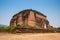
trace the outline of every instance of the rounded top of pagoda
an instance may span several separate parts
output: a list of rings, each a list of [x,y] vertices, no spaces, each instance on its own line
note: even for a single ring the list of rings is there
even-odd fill
[[[38,14],[43,16],[46,17],[43,13],[37,11],[32,9],[27,9],[23,10],[13,16],[13,17],[22,13],[28,11],[28,12],[33,11],[34,13],[38,13]]]

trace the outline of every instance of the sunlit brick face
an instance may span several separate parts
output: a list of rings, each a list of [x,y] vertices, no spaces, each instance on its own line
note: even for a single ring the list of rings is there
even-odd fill
[[[36,11],[36,10],[29,9],[25,10],[24,10],[18,13],[13,16],[10,22],[10,26],[22,25],[26,27],[27,26],[31,26],[40,28],[44,28],[45,24],[48,29],[49,23],[45,15],[41,13]]]

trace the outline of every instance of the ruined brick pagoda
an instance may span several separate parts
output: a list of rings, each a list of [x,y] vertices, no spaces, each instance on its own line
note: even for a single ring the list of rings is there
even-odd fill
[[[35,27],[41,29],[47,29],[51,28],[51,27],[48,20],[47,21],[47,17],[43,14],[42,13],[35,10],[29,9],[25,9],[27,10],[24,10],[18,13],[13,16],[10,22],[10,26],[22,25],[22,26],[26,28],[30,28],[30,26]]]

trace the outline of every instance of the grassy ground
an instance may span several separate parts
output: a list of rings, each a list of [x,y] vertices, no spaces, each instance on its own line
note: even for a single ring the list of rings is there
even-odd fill
[[[16,34],[4,33],[0,33],[0,40],[60,40],[60,33],[22,33]]]

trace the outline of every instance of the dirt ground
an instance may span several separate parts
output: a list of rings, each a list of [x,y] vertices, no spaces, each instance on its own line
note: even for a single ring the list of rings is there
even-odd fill
[[[8,33],[10,34],[6,33],[0,33],[0,40],[60,40],[60,33],[22,33],[16,34],[12,34]]]

